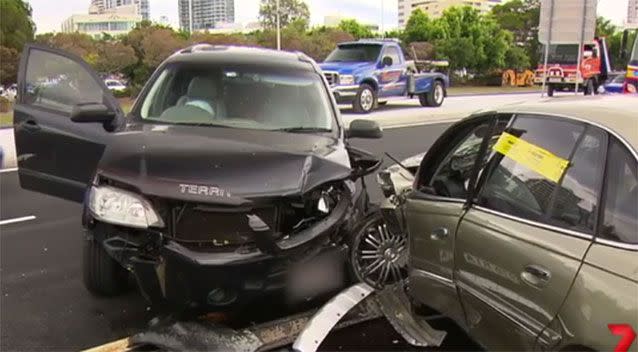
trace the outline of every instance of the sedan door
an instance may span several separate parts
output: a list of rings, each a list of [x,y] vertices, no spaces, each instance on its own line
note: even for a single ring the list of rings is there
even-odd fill
[[[606,134],[598,128],[560,118],[535,115],[519,115],[494,146],[489,164],[480,180],[481,188],[459,226],[455,251],[455,274],[471,335],[489,350],[531,350],[538,347],[551,348],[562,340],[561,331],[555,326],[548,326],[557,313],[577,274],[584,256],[591,244],[597,219],[607,143]]]
[[[495,133],[494,123],[496,119],[490,114],[463,121],[451,128],[441,136],[427,154],[421,164],[417,177],[416,190],[409,194],[403,207],[409,236],[409,285],[415,299],[453,318],[463,324],[464,318],[453,279],[455,241],[458,223],[465,213],[466,198],[470,192],[476,176],[476,171],[484,158],[479,158],[487,149],[488,137]]]
[[[114,98],[104,84],[86,63],[79,58],[61,51],[37,45],[27,45],[23,52],[19,70],[17,103],[14,110],[14,129],[20,181],[22,188],[31,190],[79,202],[83,200],[85,189],[93,176],[99,160],[104,150],[109,134],[108,129],[112,129],[115,124],[79,123],[71,121],[72,113],[83,107],[92,106],[103,106],[111,115],[122,116],[122,111]]]

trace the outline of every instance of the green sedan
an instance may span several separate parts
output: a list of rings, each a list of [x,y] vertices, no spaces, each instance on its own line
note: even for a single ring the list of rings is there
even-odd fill
[[[455,320],[475,340],[489,350],[613,350],[624,343],[631,350],[638,351],[638,341],[632,341],[638,328],[638,117],[635,98],[611,97],[586,99],[566,97],[527,105],[516,105],[474,115],[450,127],[423,157],[411,188],[395,191],[401,201],[397,203],[408,238],[408,285],[413,305],[425,305]]]

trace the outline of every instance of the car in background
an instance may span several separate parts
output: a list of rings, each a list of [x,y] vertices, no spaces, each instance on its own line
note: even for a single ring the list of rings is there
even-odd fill
[[[638,133],[634,99],[623,96],[599,96],[594,98],[566,97],[524,105],[515,105],[476,114],[453,125],[429,149],[416,168],[406,160],[405,169],[396,165],[380,174],[383,190],[394,194],[400,229],[408,235],[407,284],[412,307],[427,306],[454,320],[475,340],[488,350],[529,350],[598,351],[613,350],[621,339],[607,326],[612,323],[638,330]],[[367,268],[374,259],[360,255],[358,267]],[[370,242],[376,245],[378,234]],[[373,278],[365,281],[377,284]]]
[[[104,82],[107,88],[112,91],[122,92],[126,90],[128,88],[125,84],[118,80],[114,79],[105,79]]]
[[[619,72],[614,73],[610,73],[608,78],[602,86],[605,93],[623,93],[626,72]]]

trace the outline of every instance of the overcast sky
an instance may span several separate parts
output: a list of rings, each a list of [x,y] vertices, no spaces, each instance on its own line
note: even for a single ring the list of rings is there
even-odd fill
[[[362,22],[381,24],[382,15],[382,3],[385,26],[386,29],[397,27],[397,0],[305,0],[309,5],[311,13],[311,23],[316,24],[323,24],[324,16],[337,14],[355,18]],[[87,13],[90,0],[27,0],[33,7],[35,21],[38,33],[58,31],[63,20],[73,14],[80,14]],[[604,16],[611,19],[617,24],[622,24],[626,17],[628,0],[599,0],[598,15]],[[151,16],[154,21],[163,16],[167,16],[173,26],[177,27],[178,23],[177,12],[177,0],[150,0]],[[236,22],[249,22],[257,20],[259,0],[235,0],[236,16]]]

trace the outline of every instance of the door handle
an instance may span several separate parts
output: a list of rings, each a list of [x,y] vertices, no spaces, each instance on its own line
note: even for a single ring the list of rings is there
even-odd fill
[[[31,132],[35,132],[40,130],[41,128],[37,123],[35,120],[26,120],[20,124],[20,127],[27,131]]]
[[[551,278],[551,272],[546,269],[541,267],[537,265],[528,265],[521,274],[521,279],[529,284],[533,286],[541,287],[547,284]]]
[[[449,230],[447,228],[441,227],[433,230],[430,236],[431,240],[441,240],[447,238],[449,234]]]

